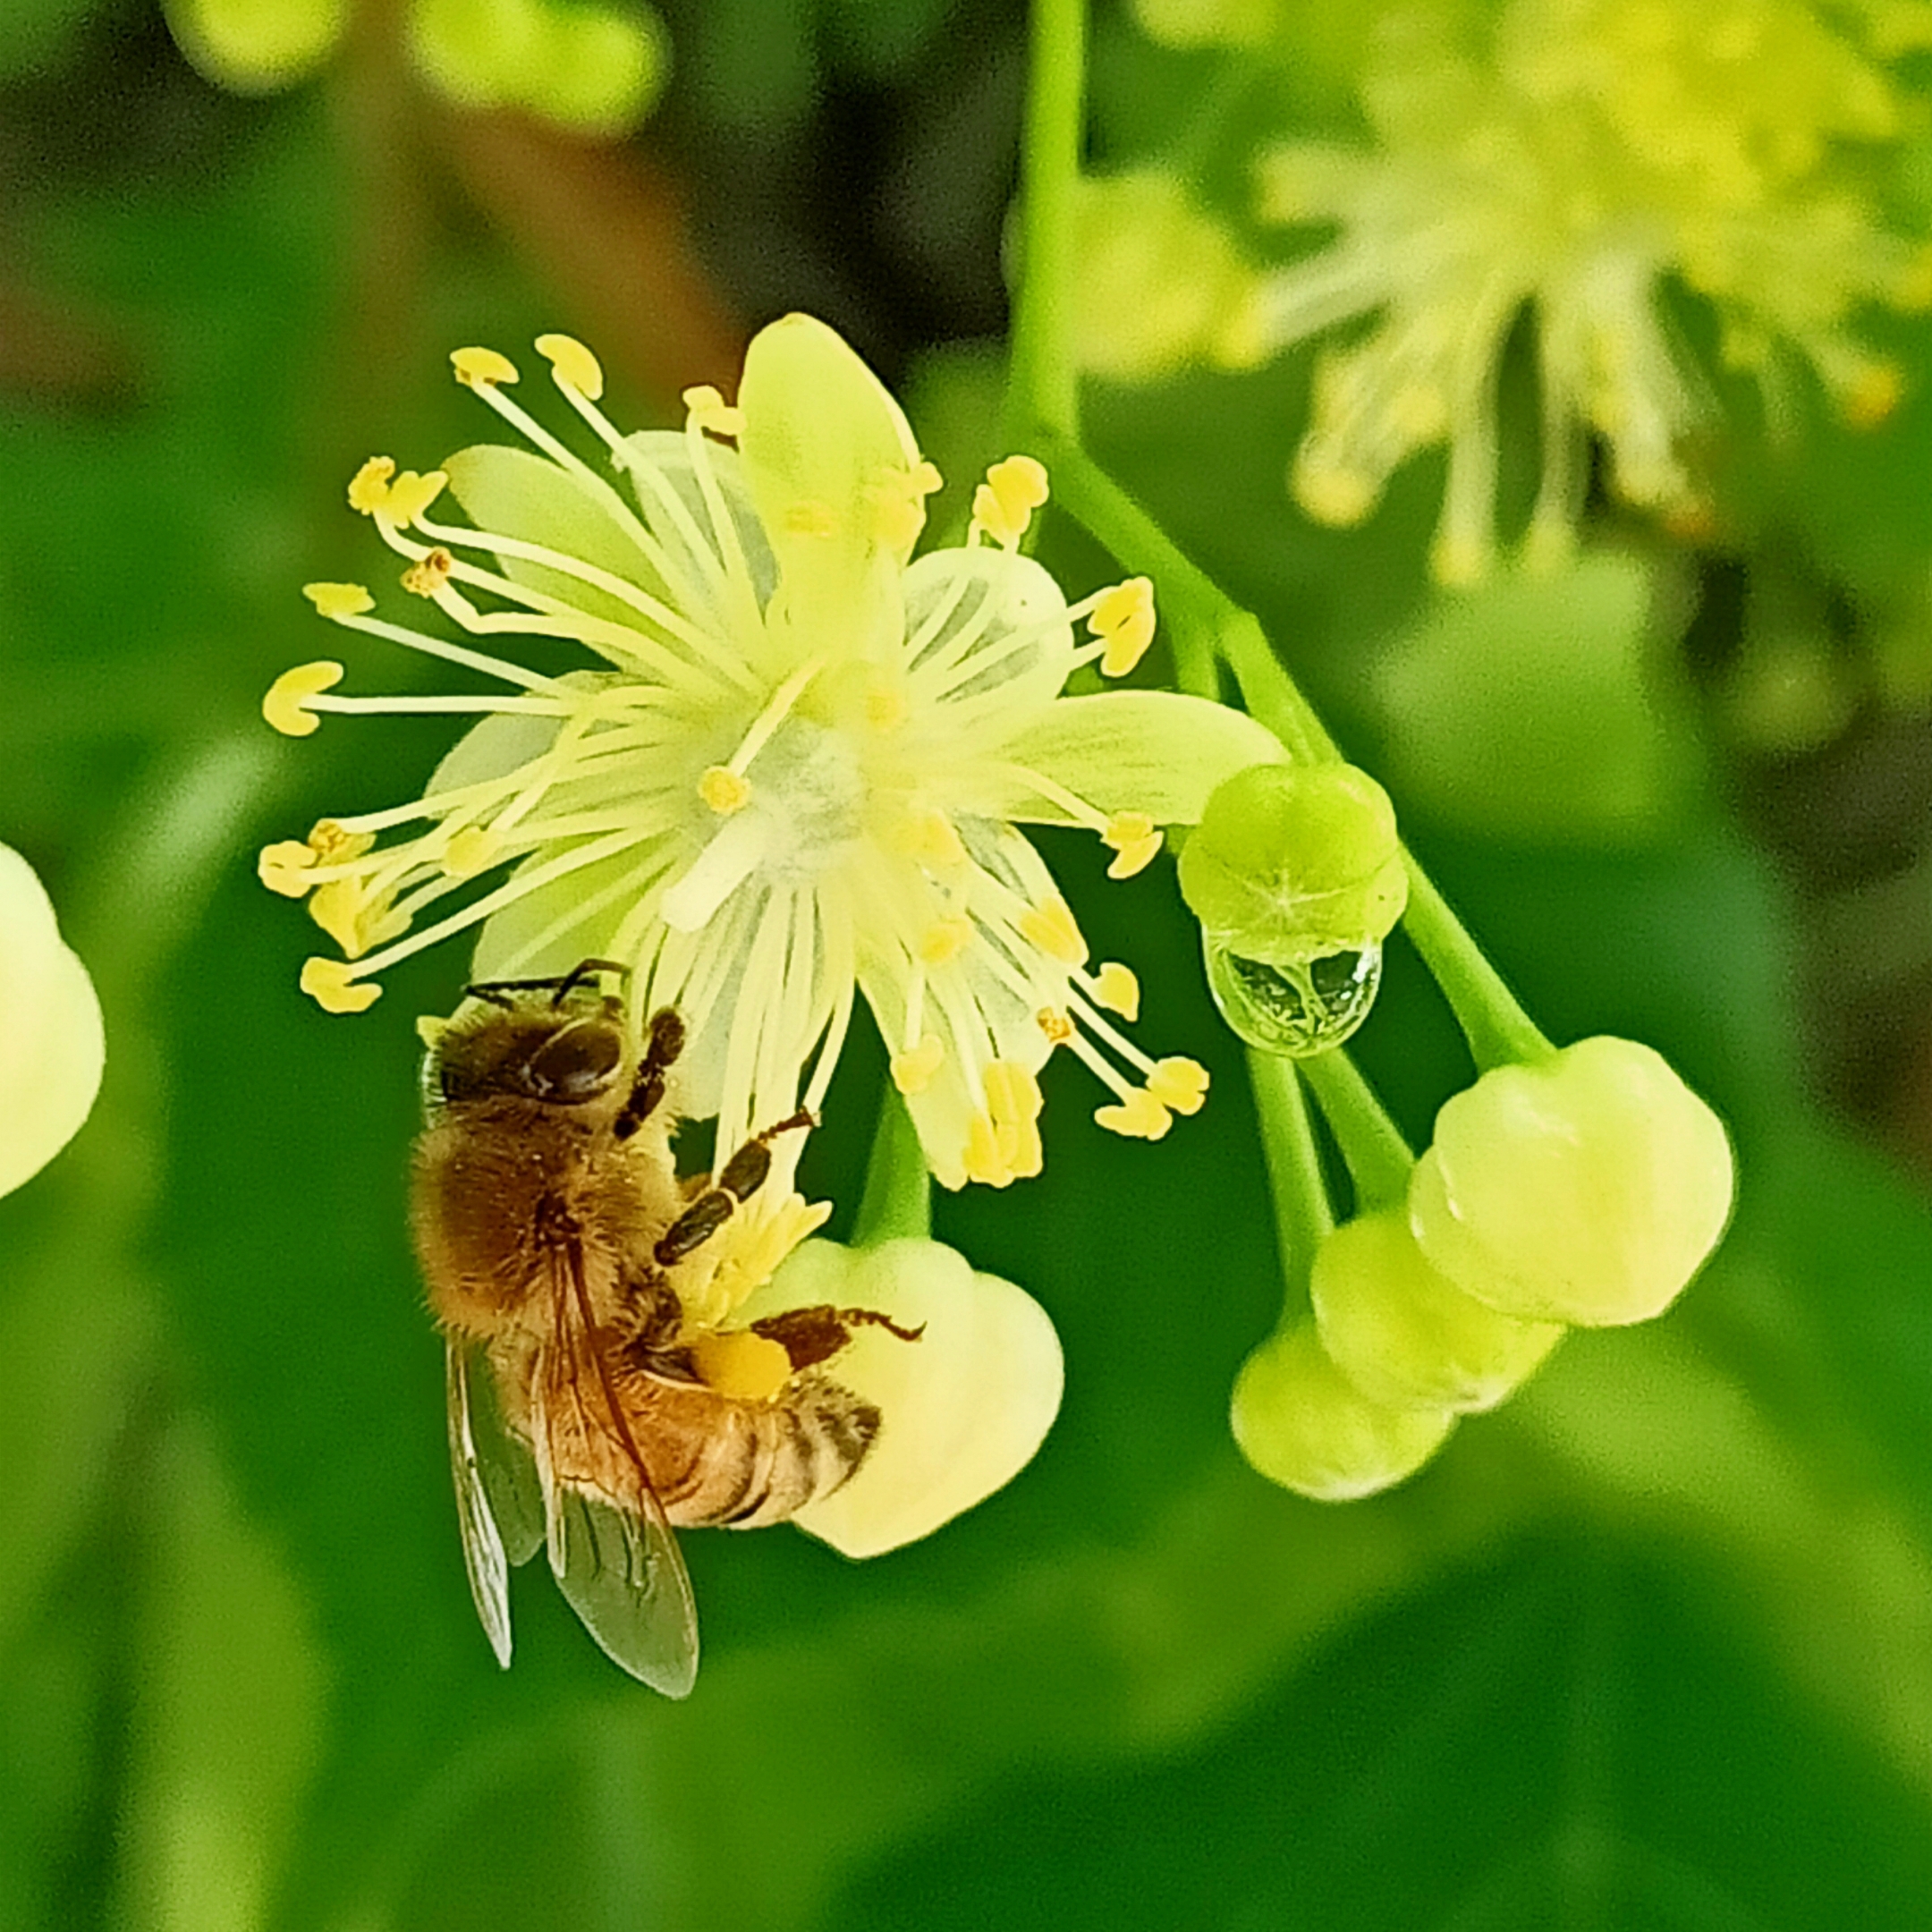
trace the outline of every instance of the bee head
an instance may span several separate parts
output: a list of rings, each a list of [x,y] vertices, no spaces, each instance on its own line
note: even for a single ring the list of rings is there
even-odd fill
[[[514,1097],[564,1106],[581,1106],[607,1094],[623,1072],[627,1059],[624,1030],[614,1014],[601,1007],[592,1013],[545,1007],[488,1010],[470,1022],[453,1025],[433,1047],[428,1070],[430,1099],[445,1106],[493,1097]]]

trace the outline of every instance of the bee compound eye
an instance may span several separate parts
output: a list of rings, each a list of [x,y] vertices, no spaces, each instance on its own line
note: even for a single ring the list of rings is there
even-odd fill
[[[533,1097],[564,1105],[581,1104],[596,1098],[608,1089],[624,1058],[623,1038],[617,1026],[599,1019],[572,1022],[554,1033],[531,1053],[523,1068],[525,1090]]]

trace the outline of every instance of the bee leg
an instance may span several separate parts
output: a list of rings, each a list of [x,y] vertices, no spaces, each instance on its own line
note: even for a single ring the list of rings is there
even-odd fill
[[[751,1331],[784,1347],[794,1372],[830,1360],[850,1343],[852,1328],[868,1326],[883,1327],[902,1341],[915,1342],[923,1335],[925,1324],[911,1329],[900,1326],[877,1310],[818,1306],[791,1309],[750,1324]]]
[[[681,1055],[686,1039],[683,1022],[674,1011],[665,1007],[652,1017],[644,1055],[640,1063],[629,1097],[613,1123],[612,1131],[617,1140],[626,1140],[632,1136],[664,1098],[666,1072]]]
[[[807,1110],[801,1109],[790,1117],[759,1132],[733,1154],[718,1174],[716,1185],[742,1203],[765,1182],[770,1169],[769,1141],[784,1132],[815,1127],[817,1119]]]
[[[714,1235],[729,1219],[738,1205],[733,1197],[716,1188],[702,1194],[675,1219],[655,1245],[653,1255],[658,1265],[668,1267],[685,1258]]]

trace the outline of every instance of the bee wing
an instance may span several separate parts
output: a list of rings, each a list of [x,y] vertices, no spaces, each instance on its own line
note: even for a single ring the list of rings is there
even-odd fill
[[[509,1667],[513,1651],[506,1550],[485,1483],[471,1415],[468,1352],[453,1340],[446,1347],[446,1410],[449,1445],[465,1565],[475,1606],[499,1665]]]
[[[695,1602],[675,1534],[640,1466],[635,1509],[589,1497],[555,1479],[548,1453],[547,1416],[556,1392],[547,1387],[551,1364],[542,1361],[533,1380],[532,1430],[545,1513],[549,1563],[560,1588],[592,1637],[615,1663],[652,1688],[672,1698],[685,1698],[694,1686],[699,1656]]]
[[[498,1529],[509,1563],[518,1567],[529,1562],[546,1541],[545,1505],[531,1449],[505,1424],[499,1398],[497,1377],[486,1362],[482,1370],[469,1377],[467,1394],[469,1418],[476,1461],[488,1507]]]

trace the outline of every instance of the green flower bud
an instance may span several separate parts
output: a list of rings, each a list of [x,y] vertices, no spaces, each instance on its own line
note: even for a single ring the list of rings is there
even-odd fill
[[[1179,860],[1180,884],[1188,904],[1209,935],[1249,958],[1280,965],[1364,947],[1385,937],[1402,914],[1408,891],[1393,806],[1385,790],[1368,774],[1345,764],[1293,765],[1277,763],[1255,766],[1227,779],[1213,792]]]
[[[348,0],[165,0],[164,8],[171,32],[185,57],[210,81],[242,94],[266,94],[295,84],[318,69],[335,47],[347,22]]]
[[[1433,1142],[1411,1177],[1409,1222],[1424,1257],[1459,1289],[1504,1315],[1611,1326],[1648,1319],[1667,1307],[1712,1251],[1729,1217],[1734,1185],[1732,1153],[1722,1123],[1654,1050],[1633,1041],[1596,1036],[1537,1063],[1496,1068],[1443,1106]]]
[[[1369,1401],[1326,1356],[1312,1324],[1268,1338],[1247,1358],[1233,1384],[1230,1423],[1238,1446],[1253,1469],[1274,1482],[1318,1501],[1347,1501],[1371,1495],[1400,1482],[1428,1459],[1451,1433],[1457,1418],[1446,1410],[1394,1409]]]
[[[1496,1312],[1456,1288],[1424,1258],[1399,1207],[1360,1216],[1336,1228],[1314,1255],[1310,1289],[1322,1344],[1331,1360],[1369,1399],[1393,1407],[1470,1411],[1496,1407],[1540,1365],[1564,1332],[1560,1324],[1521,1321]]]
[[[1348,1038],[1366,1017],[1379,985],[1382,941],[1406,903],[1407,882],[1391,801],[1373,777],[1343,763],[1302,766],[1272,763],[1241,771],[1216,788],[1179,858],[1182,892],[1203,927],[1209,984],[1228,1024],[1252,1046],[1297,1057],[1326,1050]]]

